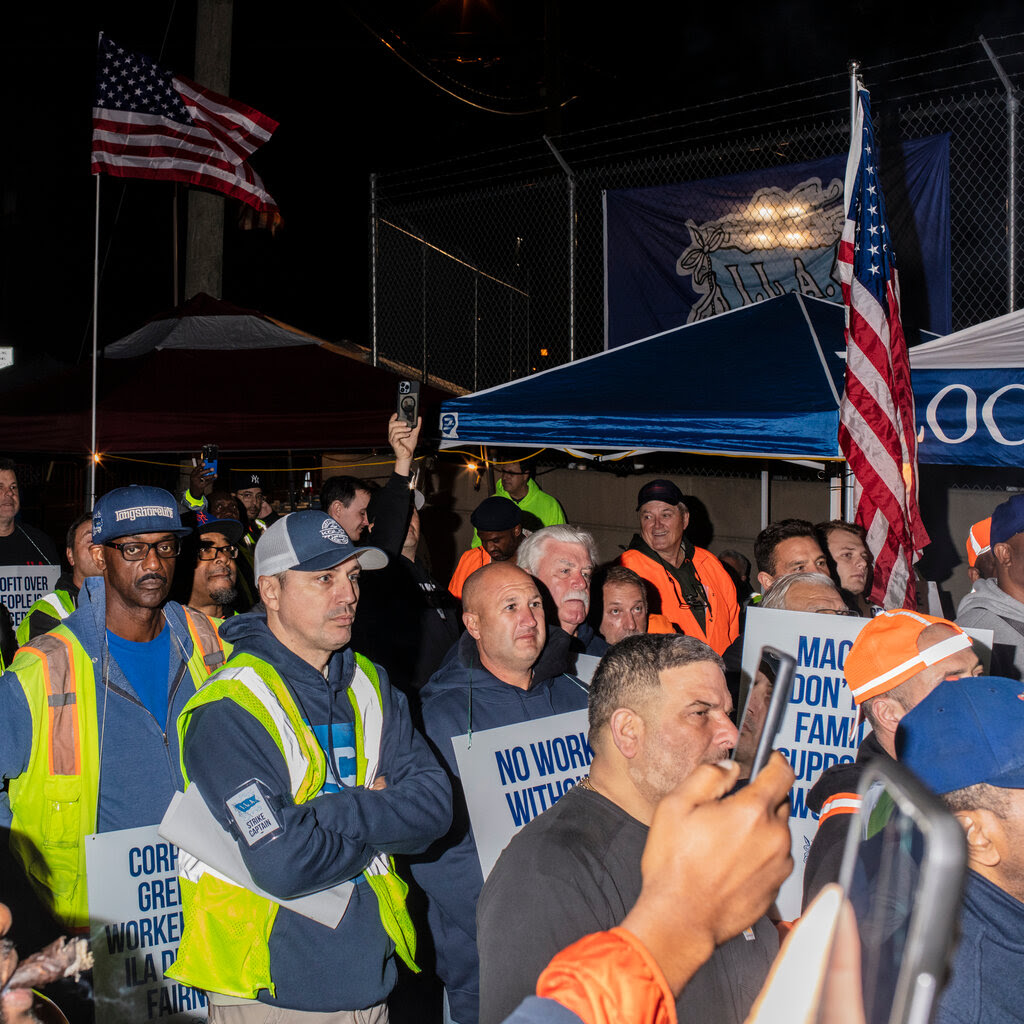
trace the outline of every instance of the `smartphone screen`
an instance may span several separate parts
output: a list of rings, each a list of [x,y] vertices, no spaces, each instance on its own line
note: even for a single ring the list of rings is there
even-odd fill
[[[955,817],[904,768],[893,762],[867,768],[861,788],[861,809],[852,817],[839,880],[856,915],[860,943],[863,1003],[865,1024],[926,1024],[943,982],[954,940],[966,867],[966,847],[963,832]]]
[[[740,765],[740,778],[753,780],[770,756],[791,693],[796,664],[793,657],[766,645],[762,650],[753,681],[748,689],[738,730],[739,734],[733,757]]]

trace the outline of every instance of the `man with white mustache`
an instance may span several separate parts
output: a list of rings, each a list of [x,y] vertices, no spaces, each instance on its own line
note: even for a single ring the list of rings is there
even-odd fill
[[[571,638],[570,651],[598,657],[607,650],[607,643],[586,620],[590,604],[590,586],[596,563],[596,548],[591,534],[570,525],[555,525],[536,531],[520,545],[516,563],[536,579],[539,585],[549,596],[558,625]]]

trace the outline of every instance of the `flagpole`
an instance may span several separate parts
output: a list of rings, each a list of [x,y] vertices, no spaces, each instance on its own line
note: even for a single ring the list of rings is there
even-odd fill
[[[173,186],[172,217],[172,248],[173,270],[172,274],[173,286],[173,308],[177,307],[180,301],[179,296],[179,198],[180,186],[176,181]]]
[[[850,80],[850,143],[851,149],[855,141],[857,107],[859,100],[859,75],[860,65],[859,61],[851,60],[848,65]],[[848,462],[844,462],[843,485],[843,499],[844,513],[843,518],[848,522],[853,523],[856,517],[855,482],[853,472]],[[849,197],[844,196],[844,203],[849,201]]]
[[[89,488],[90,493],[89,508],[93,507],[96,497],[97,437],[97,377],[99,254],[100,196],[100,175],[96,173],[95,204],[94,254],[92,338],[92,369],[90,467]]]

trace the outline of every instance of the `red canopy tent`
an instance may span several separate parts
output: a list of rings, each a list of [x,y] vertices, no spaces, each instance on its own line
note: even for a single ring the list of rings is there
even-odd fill
[[[201,295],[106,348],[100,365],[96,444],[100,453],[191,452],[212,441],[227,451],[378,448],[385,439],[384,420],[394,411],[397,381],[408,375],[397,368],[371,366],[366,349],[330,344],[251,310],[242,310]],[[91,371],[89,365],[49,371],[34,381],[30,366],[0,372],[0,426],[9,452],[89,453]],[[427,424],[450,393],[424,384],[421,394],[421,408]]]

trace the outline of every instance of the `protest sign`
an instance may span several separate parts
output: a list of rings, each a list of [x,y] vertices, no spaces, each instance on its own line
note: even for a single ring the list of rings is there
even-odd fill
[[[751,607],[747,614],[743,648],[742,666],[745,680],[752,680],[762,645],[769,644],[794,657],[797,662],[791,699],[786,709],[775,745],[789,760],[797,777],[790,795],[790,828],[795,869],[780,891],[776,904],[785,920],[792,920],[800,915],[804,863],[818,823],[806,804],[807,793],[824,770],[832,764],[855,761],[859,744],[871,727],[865,722],[857,723],[858,715],[843,672],[846,657],[856,637],[869,619]]]
[[[178,850],[159,836],[155,825],[90,835],[85,840],[97,1020],[110,1024],[142,1024],[150,1019],[182,1024],[207,1020],[206,994],[163,976],[176,957],[183,925],[178,874]]]
[[[11,614],[15,627],[19,625],[31,606],[40,598],[54,590],[60,574],[60,566],[38,565],[0,566],[0,603],[3,603]]]
[[[588,722],[586,709],[474,733],[471,742],[467,734],[452,739],[482,871],[486,878],[502,850],[519,829],[558,800],[564,793],[588,774],[593,754],[587,742]]]
[[[817,826],[817,816],[807,806],[807,795],[822,773],[833,764],[854,762],[860,745],[871,726],[859,716],[844,675],[845,661],[854,641],[869,620],[863,618],[759,608],[748,609],[745,629],[742,662],[745,689],[753,677],[762,645],[769,644],[797,659],[792,695],[774,746],[788,758],[797,777],[790,793],[790,828],[795,869],[781,889],[776,903],[785,920],[792,920],[800,915],[804,866]],[[975,649],[986,671],[992,641],[991,630],[967,629],[967,633],[975,640]]]

